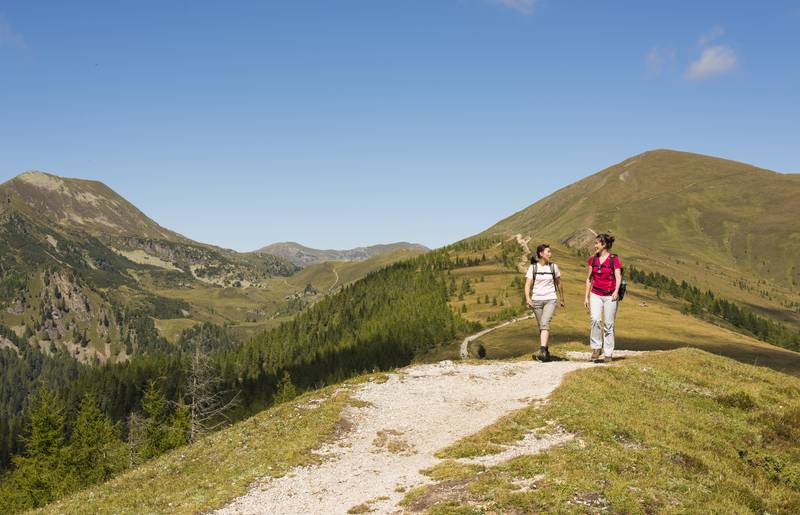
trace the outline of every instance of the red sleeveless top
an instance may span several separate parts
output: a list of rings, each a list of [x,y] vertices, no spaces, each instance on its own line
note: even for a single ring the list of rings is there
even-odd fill
[[[612,295],[616,287],[616,280],[614,270],[621,268],[621,263],[617,255],[610,255],[602,262],[598,256],[592,256],[587,260],[587,264],[592,270],[592,285],[591,292],[603,296],[608,296]]]

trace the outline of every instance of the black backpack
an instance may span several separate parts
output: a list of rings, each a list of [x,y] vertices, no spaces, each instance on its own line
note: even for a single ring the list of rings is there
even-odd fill
[[[555,283],[555,264],[552,262],[549,263],[550,272],[542,272],[542,274],[547,275],[552,275]],[[535,284],[537,273],[538,261],[534,261],[532,264],[533,268],[533,284]]]
[[[602,272],[602,268],[611,268],[613,274],[614,266],[614,259],[618,259],[617,255],[611,254],[604,264],[600,263],[598,256],[595,255],[592,262],[593,276],[595,267],[598,274]],[[627,288],[627,284],[624,278],[624,269],[620,266],[621,276],[621,281],[618,293],[618,297],[619,301],[622,301],[625,295]],[[609,291],[602,290],[598,290],[607,295],[613,294],[613,290]]]

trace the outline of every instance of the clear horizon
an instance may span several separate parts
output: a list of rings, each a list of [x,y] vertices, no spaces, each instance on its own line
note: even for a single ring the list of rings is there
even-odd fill
[[[316,249],[343,249],[404,240],[436,248],[478,232],[560,188],[636,154],[662,147],[736,160],[782,173],[800,173],[800,123],[800,9],[795,2],[645,5],[633,2],[579,6],[541,0],[449,0],[440,2],[349,3],[347,12],[333,3],[217,6],[142,2],[135,5],[5,2],[0,12],[0,183],[30,168],[67,177],[101,180],[161,225],[198,241],[246,252],[280,241],[295,241]]]

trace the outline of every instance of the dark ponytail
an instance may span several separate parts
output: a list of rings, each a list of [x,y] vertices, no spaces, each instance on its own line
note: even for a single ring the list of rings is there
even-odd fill
[[[606,233],[602,233],[597,235],[596,239],[602,243],[606,249],[610,251],[616,238]]]
[[[539,258],[540,260],[541,254],[545,249],[550,248],[550,244],[541,244],[537,246],[535,256],[531,256],[531,264],[537,263]]]

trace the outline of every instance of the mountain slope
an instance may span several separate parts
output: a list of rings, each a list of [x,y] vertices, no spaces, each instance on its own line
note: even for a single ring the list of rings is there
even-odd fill
[[[382,244],[345,250],[322,250],[310,248],[294,242],[283,242],[269,245],[253,252],[257,254],[266,253],[283,257],[300,267],[305,267],[315,263],[327,261],[363,261],[378,255],[404,250],[423,252],[429,250],[427,247],[418,244],[403,242],[388,244]]]
[[[758,307],[774,316],[796,322],[800,287],[800,204],[800,175],[778,173],[732,161],[684,152],[657,150],[635,156],[564,188],[499,222],[478,236],[490,236],[523,233],[533,235],[535,241],[556,240],[585,252],[597,232],[609,232],[618,237],[616,247],[629,264],[708,287]]]
[[[223,319],[216,315],[214,307],[186,302],[190,292],[223,286],[241,289],[265,286],[275,275],[288,276],[298,268],[282,258],[267,254],[242,254],[193,241],[160,226],[111,189],[99,182],[64,178],[40,172],[26,172],[0,185],[0,324],[13,328],[24,341],[51,354],[63,349],[82,361],[126,360],[134,353],[165,346],[153,321],[184,319],[188,321],[243,322],[247,316],[245,312]],[[178,288],[185,294],[176,298],[165,298],[162,289]],[[244,310],[263,309],[263,299],[253,299]]]
[[[65,178],[37,171],[27,171],[0,185],[0,214],[13,212],[57,230],[87,234],[97,238],[121,255],[133,261],[173,271],[183,270],[206,282],[226,282],[224,271],[231,271],[235,268],[272,268],[271,272],[287,275],[296,270],[294,266],[276,256],[263,253],[258,256],[237,253],[233,251],[193,241],[173,231],[163,228],[102,182],[79,179]],[[252,282],[258,274],[241,274],[239,281]],[[195,268],[204,268],[198,276]]]
[[[112,237],[131,236],[165,240],[177,242],[186,242],[190,240],[157,224],[134,206],[103,183],[95,181],[65,178],[37,171],[29,171],[21,174],[0,186],[0,200],[3,206],[21,208],[26,212],[46,217],[64,228],[81,230],[94,236]]]

